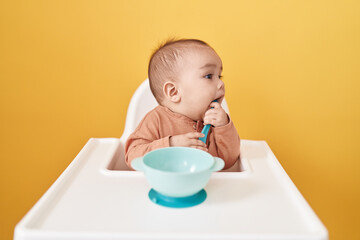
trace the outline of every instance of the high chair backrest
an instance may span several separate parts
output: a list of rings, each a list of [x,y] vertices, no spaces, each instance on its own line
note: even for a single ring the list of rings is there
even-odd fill
[[[147,113],[158,105],[158,104],[153,95],[150,89],[149,81],[147,78],[137,89],[132,97],[132,98],[128,107],[126,119],[125,128],[123,133],[121,137],[121,141],[124,142],[135,129],[142,119]],[[229,114],[228,107],[225,98],[222,103],[223,109]]]

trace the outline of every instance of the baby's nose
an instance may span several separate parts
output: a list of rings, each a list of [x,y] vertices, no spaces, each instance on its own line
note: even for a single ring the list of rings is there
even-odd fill
[[[218,84],[218,88],[219,90],[224,89],[224,82],[220,80]]]

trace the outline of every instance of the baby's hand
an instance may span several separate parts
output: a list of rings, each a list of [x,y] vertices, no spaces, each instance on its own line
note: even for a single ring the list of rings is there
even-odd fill
[[[213,107],[213,109],[209,109],[205,114],[204,119],[204,125],[210,124],[214,126],[214,127],[218,127],[223,126],[229,123],[228,115],[227,114],[218,102],[212,102],[209,107]]]
[[[204,137],[204,134],[197,132],[191,132],[189,133],[180,135],[172,136],[170,138],[170,146],[177,146],[190,147],[200,149],[206,151],[208,151],[207,147],[206,149],[206,144],[199,140],[200,137]]]

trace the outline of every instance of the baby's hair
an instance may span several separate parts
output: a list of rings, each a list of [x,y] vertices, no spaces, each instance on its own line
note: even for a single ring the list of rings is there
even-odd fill
[[[171,38],[166,41],[160,44],[153,52],[150,58],[148,69],[148,74],[150,86],[152,93],[160,105],[164,97],[163,94],[163,84],[168,80],[175,82],[177,78],[178,72],[178,60],[182,58],[190,46],[201,46],[210,47],[206,42],[196,39],[179,39]]]

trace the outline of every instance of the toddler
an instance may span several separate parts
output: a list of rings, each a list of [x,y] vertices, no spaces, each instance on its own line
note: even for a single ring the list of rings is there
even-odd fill
[[[225,93],[224,83],[221,79],[222,67],[222,61],[215,51],[206,43],[200,40],[192,39],[183,39],[181,40],[170,40],[160,46],[151,56],[148,69],[148,74],[151,91],[159,105],[147,114],[142,120],[136,129],[129,137],[125,145],[126,157],[126,162],[130,167],[132,159],[142,156],[155,149],[174,146],[192,147],[203,150],[224,160],[225,164],[224,169],[231,167],[240,156],[240,139],[233,123],[227,114],[221,106]],[[205,137],[201,132],[205,124],[212,124],[205,145],[198,137]]]

